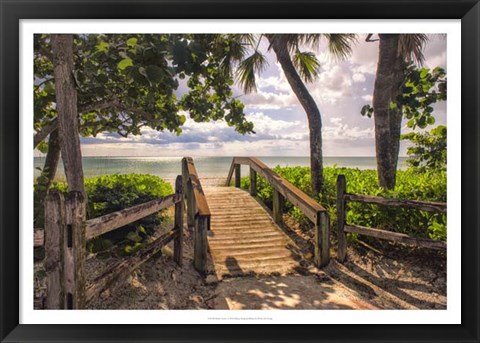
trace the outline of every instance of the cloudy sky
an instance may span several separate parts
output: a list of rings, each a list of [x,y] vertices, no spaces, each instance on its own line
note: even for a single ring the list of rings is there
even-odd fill
[[[114,134],[101,134],[94,138],[81,138],[83,156],[221,156],[244,155],[267,156],[308,156],[308,127],[306,115],[292,91],[276,61],[274,54],[266,52],[266,44],[262,44],[268,59],[269,65],[261,75],[257,75],[257,93],[244,95],[238,87],[235,92],[243,102],[247,119],[254,123],[256,134],[240,135],[223,122],[196,123],[188,118],[183,128],[183,133],[179,136],[166,132],[158,132],[147,129],[143,130],[142,135],[123,138]],[[323,127],[324,156],[375,156],[373,119],[361,117],[360,110],[364,104],[371,104],[378,52],[378,42],[364,42],[365,35],[361,34],[351,57],[345,61],[335,61],[321,48],[315,52],[321,63],[321,73],[317,81],[307,86],[316,101],[322,115]],[[432,68],[439,66],[446,68],[446,40],[437,36],[432,36],[425,49],[426,67]],[[436,104],[435,111],[436,124],[446,124],[446,103]],[[404,145],[399,155],[406,155]]]

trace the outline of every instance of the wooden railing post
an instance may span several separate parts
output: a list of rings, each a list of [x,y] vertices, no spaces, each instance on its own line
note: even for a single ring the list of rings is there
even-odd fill
[[[174,261],[180,266],[182,265],[183,253],[183,222],[184,212],[183,189],[183,177],[179,175],[176,179],[175,188],[175,194],[182,194],[182,201],[175,203],[175,209],[174,230],[176,231],[177,235],[174,241]]]
[[[346,192],[346,180],[344,175],[338,175],[337,178],[337,231],[338,248],[337,251],[337,259],[341,262],[345,261],[346,253],[346,237],[344,229],[345,221],[345,201],[344,196]]]
[[[250,168],[250,193],[252,196],[256,196],[257,194],[257,174],[255,170],[251,167]]]
[[[275,223],[280,224],[283,222],[284,199],[284,197],[275,189],[273,189],[273,218]]]
[[[241,166],[240,164],[236,164],[235,167],[235,186],[236,188],[240,188],[241,174]]]
[[[65,308],[70,309],[83,309],[85,305],[85,258],[86,244],[85,225],[86,208],[85,200],[81,192],[69,192],[65,200],[65,214],[64,237],[64,298]]]
[[[329,263],[330,257],[330,225],[329,216],[326,211],[322,211],[317,213],[317,220],[315,224],[315,243],[314,264],[319,268],[325,266]]]
[[[64,309],[64,290],[63,286],[64,282],[63,261],[64,219],[64,198],[61,192],[54,190],[50,190],[45,200],[45,222],[44,233],[45,259],[44,264],[46,272],[46,300],[45,307],[48,309]]]
[[[207,234],[209,219],[209,217],[205,216],[198,216],[195,222],[194,241],[194,267],[198,272],[203,273],[205,272],[207,252]]]

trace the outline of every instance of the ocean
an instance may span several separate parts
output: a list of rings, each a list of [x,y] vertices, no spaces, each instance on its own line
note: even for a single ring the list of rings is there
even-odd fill
[[[181,174],[181,161],[182,157],[83,157],[84,176],[87,177],[118,173],[123,174],[128,173],[151,174],[159,176],[166,179],[174,179],[177,175]],[[198,174],[200,178],[226,178],[232,161],[232,157],[193,157]],[[364,169],[376,169],[376,157],[324,157],[324,165]],[[309,157],[294,157],[264,156],[258,158],[270,167],[281,166],[310,166]],[[35,178],[39,175],[40,171],[35,168],[43,168],[45,159],[44,157],[34,157]],[[406,157],[399,157],[399,169],[406,169]],[[63,167],[60,162],[58,169],[57,177],[64,178]],[[248,167],[242,166],[242,175],[248,175]]]

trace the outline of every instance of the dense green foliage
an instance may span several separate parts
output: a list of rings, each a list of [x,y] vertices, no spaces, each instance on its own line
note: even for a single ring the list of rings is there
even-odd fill
[[[407,134],[402,135],[401,139],[411,141],[414,145],[407,148],[407,153],[410,157],[407,161],[409,166],[421,172],[424,172],[428,170],[446,170],[447,162],[447,152],[446,148],[447,142],[447,130],[446,126],[440,125],[429,132],[421,133],[412,132]]]
[[[233,76],[228,66],[229,52],[235,50],[233,45],[241,44],[228,35],[210,34],[165,34],[161,35],[143,34],[124,34],[104,35],[74,35],[74,59],[75,68],[74,77],[77,89],[80,132],[81,136],[94,136],[101,132],[115,132],[123,136],[141,134],[141,128],[148,127],[160,131],[166,130],[180,134],[186,118],[182,111],[186,111],[192,119],[198,122],[213,120],[224,120],[242,134],[253,132],[253,124],[245,119],[242,103],[232,95]],[[50,35],[34,35],[34,128],[37,132],[47,125],[57,116],[55,102],[55,81],[52,76],[53,68]],[[37,148],[46,152],[46,142]]]
[[[174,193],[173,192],[172,186],[159,177],[151,175],[135,174],[115,174],[85,179],[85,185],[88,198],[87,212],[88,218],[94,218],[152,200]],[[125,253],[130,253],[137,250],[143,246],[142,242],[146,239],[153,233],[155,229],[166,217],[161,213],[148,216],[124,227],[105,234],[100,237],[90,240],[87,244],[87,250],[91,252],[101,251],[111,247],[115,244],[119,246],[120,250]],[[66,183],[56,183],[51,187],[64,191],[68,189]]]
[[[396,188],[392,190],[387,190],[378,187],[376,171],[333,167],[326,167],[324,171],[325,181],[323,192],[316,198],[329,212],[333,229],[336,224],[336,183],[337,175],[341,174],[345,175],[347,183],[347,193],[381,196],[391,198],[446,202],[446,173],[442,171],[420,173],[414,170],[398,171]],[[380,228],[407,234],[417,237],[429,238],[442,240],[446,240],[446,215],[436,214],[410,209],[391,208],[375,205],[347,202],[347,223],[376,228]],[[308,194],[310,190],[310,171],[308,167],[286,167],[282,168],[278,166],[273,170],[297,187]],[[263,178],[258,177],[257,183],[258,195],[270,208],[272,203],[272,189]],[[302,225],[308,225],[308,221],[299,210],[287,202],[286,211]],[[241,186],[245,188],[249,187],[249,178],[242,178]]]

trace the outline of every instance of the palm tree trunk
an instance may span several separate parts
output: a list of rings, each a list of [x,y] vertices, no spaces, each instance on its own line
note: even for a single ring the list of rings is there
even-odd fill
[[[380,34],[379,57],[374,88],[373,103],[375,126],[375,136],[377,167],[379,186],[389,189],[394,189],[396,180],[396,173],[400,142],[400,137],[402,117],[402,108],[392,108],[391,103],[396,100],[397,96],[402,95],[402,87],[404,80],[404,72],[405,64],[404,59],[399,52],[398,47],[399,35],[391,34]]]
[[[63,162],[68,185],[69,191],[80,191],[85,198],[85,192],[82,163],[82,159],[78,126],[77,99],[77,94],[73,77],[73,35],[69,34],[54,34],[51,39],[52,43],[53,59],[56,99],[56,106],[58,114],[58,127],[61,152]]]
[[[307,115],[309,126],[310,148],[311,182],[312,194],[317,195],[322,190],[323,184],[323,167],[322,138],[321,131],[322,127],[321,114],[316,104],[295,68],[292,61],[286,45],[282,43],[280,39],[273,39],[267,36],[285,75],[292,89],[305,111]]]

